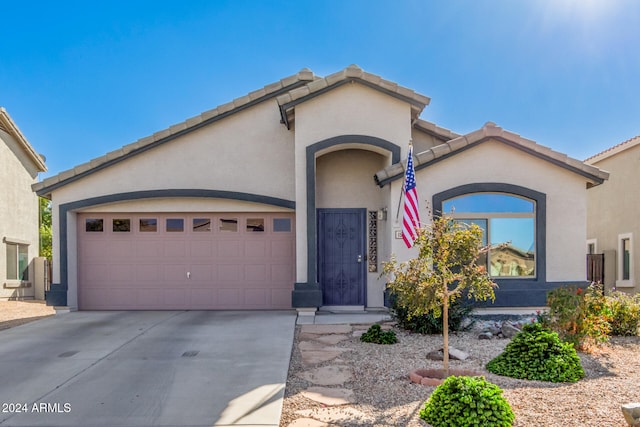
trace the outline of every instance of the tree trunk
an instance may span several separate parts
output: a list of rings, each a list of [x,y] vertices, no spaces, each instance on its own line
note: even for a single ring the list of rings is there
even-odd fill
[[[448,376],[449,370],[449,354],[448,331],[448,300],[449,296],[448,291],[444,293],[443,304],[443,308],[442,312],[443,320],[443,365],[445,376]]]

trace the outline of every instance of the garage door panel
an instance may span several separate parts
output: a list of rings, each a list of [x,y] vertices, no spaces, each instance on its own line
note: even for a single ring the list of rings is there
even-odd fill
[[[135,257],[138,259],[144,259],[157,260],[164,256],[164,251],[163,242],[160,240],[139,240],[134,242],[135,252]]]
[[[79,214],[78,227],[78,281],[79,309],[282,309],[291,308],[291,293],[295,279],[295,240],[292,214],[244,213],[208,213],[182,214],[178,213],[106,214]],[[104,221],[102,231],[86,230],[86,219],[98,219]],[[113,231],[113,219],[128,220],[132,227],[119,232]],[[182,220],[182,231],[166,232],[167,219]],[[286,228],[278,223],[274,218],[287,219]],[[200,226],[203,217],[211,220],[209,226]]]
[[[135,256],[135,252],[131,240],[113,240],[108,243],[107,247],[108,249],[105,255],[108,259],[131,259]]]

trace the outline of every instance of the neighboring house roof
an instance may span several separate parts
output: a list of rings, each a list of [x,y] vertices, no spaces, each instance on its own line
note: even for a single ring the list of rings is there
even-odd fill
[[[495,140],[526,152],[544,160],[583,176],[593,185],[597,185],[608,179],[609,173],[580,161],[524,138],[517,134],[505,130],[489,121],[480,129],[465,135],[457,137],[414,156],[414,166],[417,171],[486,141]],[[375,174],[374,178],[381,187],[393,181],[404,177],[404,163],[399,162],[384,169]]]
[[[42,156],[36,152],[11,118],[5,108],[0,107],[0,129],[11,135],[12,137],[16,139],[19,144],[37,168],[39,172],[45,172],[47,169]]]
[[[183,122],[177,124],[108,153],[102,156],[46,179],[32,186],[39,196],[49,196],[52,191],[92,173],[130,157],[141,153],[172,140],[178,137],[253,106],[259,103],[277,96],[317,79],[309,69],[303,69],[298,73],[280,80],[232,101],[202,113]]]
[[[635,146],[640,144],[640,135],[638,135],[614,146],[607,149],[597,154],[586,159],[584,163],[592,164],[596,163],[629,149]]]
[[[324,78],[320,78],[297,89],[288,92],[278,97],[277,101],[280,107],[282,120],[289,129],[294,119],[295,113],[295,106],[299,104],[340,86],[353,82],[357,82],[364,85],[409,103],[412,108],[412,118],[416,120],[424,108],[430,102],[429,98],[405,87],[401,86],[394,82],[388,81],[377,75],[366,72],[357,65],[353,64],[336,73],[330,75]]]

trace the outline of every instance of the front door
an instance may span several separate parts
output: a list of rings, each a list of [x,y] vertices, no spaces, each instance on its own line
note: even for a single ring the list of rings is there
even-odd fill
[[[366,209],[318,209],[318,267],[319,281],[323,294],[323,306],[364,306],[365,302],[366,269],[365,254],[365,240]]]

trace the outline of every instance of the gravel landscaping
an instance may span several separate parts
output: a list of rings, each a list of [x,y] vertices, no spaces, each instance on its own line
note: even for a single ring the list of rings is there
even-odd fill
[[[351,325],[347,332],[343,329],[337,333],[312,331],[313,325],[297,326],[280,426],[284,427],[323,426],[397,426],[420,427],[425,425],[419,418],[419,412],[434,388],[409,382],[408,374],[414,368],[441,368],[441,362],[425,359],[427,353],[442,347],[442,337],[415,334],[393,327],[400,342],[392,345],[361,343],[358,336],[370,325]],[[450,345],[471,355],[466,361],[451,361],[451,368],[476,370],[502,389],[516,416],[515,426],[627,427],[620,409],[621,404],[640,401],[640,337],[614,337],[607,346],[592,354],[579,353],[586,376],[583,380],[572,384],[519,380],[490,374],[484,367],[487,362],[502,352],[509,339],[479,340],[476,331],[450,335]],[[342,384],[325,386],[348,391],[352,402],[336,406],[322,404],[303,396],[305,390],[318,387],[309,372],[322,367],[349,367],[351,371]],[[314,354],[328,357],[301,357],[308,350],[316,350]]]
[[[0,330],[6,329],[50,316],[55,314],[54,308],[46,305],[44,301],[37,301],[0,301]]]

